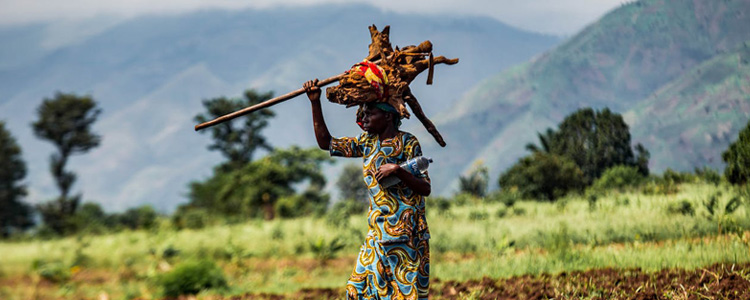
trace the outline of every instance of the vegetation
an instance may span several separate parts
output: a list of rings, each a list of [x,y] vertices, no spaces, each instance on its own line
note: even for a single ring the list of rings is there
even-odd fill
[[[722,154],[722,158],[727,164],[724,173],[728,181],[734,184],[747,184],[750,180],[750,123],[749,121],[745,128],[740,132],[737,140],[731,144],[727,150]]]
[[[101,137],[92,131],[91,127],[101,112],[96,106],[96,102],[89,96],[78,96],[74,94],[57,93],[54,98],[44,100],[37,110],[38,120],[32,124],[35,135],[54,144],[57,150],[50,158],[50,169],[60,193],[56,200],[38,206],[38,209],[47,228],[58,234],[69,233],[75,231],[74,224],[72,218],[76,212],[81,198],[81,194],[70,195],[70,190],[76,179],[75,173],[65,170],[70,155],[85,153],[100,144]]]
[[[647,194],[636,189],[610,192],[599,196],[592,210],[587,196],[569,195],[552,203],[520,198],[509,207],[497,198],[490,196],[460,205],[452,200],[428,199],[427,217],[432,235],[431,244],[433,279],[462,281],[484,277],[501,278],[526,274],[551,274],[596,268],[641,268],[648,272],[674,267],[693,269],[719,262],[740,263],[749,261],[750,241],[750,206],[740,187],[697,182],[680,184],[676,194]],[[293,293],[304,287],[341,288],[349,275],[367,226],[364,214],[345,217],[348,226],[339,226],[329,223],[326,217],[308,216],[268,221],[253,220],[237,223],[220,223],[195,230],[175,230],[165,218],[157,218],[157,229],[128,231],[97,236],[70,237],[46,241],[32,240],[0,243],[0,251],[4,256],[2,283],[11,279],[17,285],[3,285],[0,295],[8,299],[29,299],[34,292],[34,282],[18,279],[32,271],[50,278],[38,291],[40,298],[59,297],[77,298],[96,297],[104,291],[112,298],[137,297],[152,299],[162,294],[154,292],[163,288],[159,278],[174,271],[185,262],[203,259],[212,260],[222,269],[228,288],[210,288],[199,292],[199,296],[207,297],[213,294],[243,294],[247,292]],[[674,212],[688,202],[694,213]],[[190,276],[175,276],[175,280],[187,280]],[[436,207],[446,203],[448,207],[443,211]]]
[[[471,172],[466,176],[459,176],[459,193],[466,193],[478,197],[482,197],[486,196],[488,185],[489,177],[489,173],[488,168],[480,162],[476,162]]]
[[[21,156],[21,149],[14,138],[5,127],[5,122],[0,121],[0,208],[0,236],[6,238],[13,232],[27,229],[33,225],[31,213],[32,213],[31,207],[23,202],[22,198],[27,194],[25,185],[21,182],[26,175],[26,166]]]
[[[240,126],[235,126],[241,120],[235,120],[211,127],[210,131],[214,142],[207,149],[218,151],[228,160],[221,166],[227,170],[237,169],[252,161],[256,151],[260,149],[271,151],[272,149],[261,132],[268,124],[268,120],[276,115],[271,109],[263,109],[252,114],[242,117]],[[246,107],[260,103],[273,97],[273,92],[268,92],[261,94],[253,90],[246,90],[242,99],[230,99],[222,97],[202,101],[207,111],[195,116],[195,122],[202,123],[211,120]]]
[[[585,185],[583,178],[583,173],[575,162],[563,156],[541,152],[537,152],[529,156],[525,157],[500,176],[499,183],[501,188],[519,192],[523,197],[548,200],[554,200],[565,195],[569,192],[582,190]]]

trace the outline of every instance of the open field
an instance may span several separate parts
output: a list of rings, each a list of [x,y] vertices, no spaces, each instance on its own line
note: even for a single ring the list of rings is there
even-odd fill
[[[433,285],[433,296],[437,299],[494,299],[487,295],[524,298],[522,289],[505,289],[526,280],[532,286],[545,283],[557,284],[555,297],[607,299],[600,283],[584,284],[570,278],[606,278],[595,274],[604,272],[634,286],[644,285],[639,292],[653,291],[653,296],[666,297],[663,282],[682,283],[685,290],[669,290],[674,299],[692,299],[702,292],[683,283],[697,283],[720,286],[719,275],[741,283],[748,278],[750,258],[750,211],[745,198],[737,209],[727,212],[724,207],[739,194],[730,186],[697,184],[681,184],[677,193],[665,195],[634,192],[616,192],[599,195],[593,202],[590,196],[570,197],[554,203],[520,201],[510,205],[488,199],[473,199],[464,197],[448,208],[430,204],[428,215],[432,236],[431,242]],[[354,265],[355,256],[366,227],[364,216],[353,216],[345,222],[333,222],[325,216],[215,226],[197,230],[174,231],[166,222],[153,231],[128,231],[108,235],[71,237],[47,241],[35,240],[0,243],[0,299],[52,299],[65,298],[88,299],[153,299],[162,297],[156,278],[185,261],[200,257],[214,261],[223,269],[229,288],[203,291],[197,297],[207,299],[249,294],[252,298],[265,293],[295,297],[311,287],[314,291],[341,291]],[[626,294],[628,285],[623,285],[611,297],[634,298],[634,293]],[[685,282],[676,268],[691,270]],[[333,249],[336,240],[345,246],[340,250]],[[717,203],[709,210],[712,197]]]

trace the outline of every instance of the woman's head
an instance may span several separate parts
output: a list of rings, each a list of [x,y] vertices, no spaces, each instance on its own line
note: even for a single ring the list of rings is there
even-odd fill
[[[361,106],[357,113],[357,123],[361,128],[369,133],[373,133],[378,134],[383,132],[391,126],[395,129],[398,129],[401,123],[400,115],[394,107],[386,103],[368,103]]]

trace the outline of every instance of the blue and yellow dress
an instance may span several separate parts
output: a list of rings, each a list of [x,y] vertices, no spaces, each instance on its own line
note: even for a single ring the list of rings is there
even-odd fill
[[[425,206],[424,197],[415,193],[402,182],[388,188],[382,188],[374,178],[381,165],[389,163],[400,164],[412,158],[422,155],[420,146],[416,137],[409,133],[399,131],[395,137],[381,141],[374,134],[364,133],[356,137],[332,138],[330,146],[331,156],[356,157],[363,157],[363,176],[369,192],[368,233],[359,253],[356,265],[346,287],[348,299],[427,299],[429,286],[429,232],[425,216]],[[429,181],[427,174],[419,175]]]

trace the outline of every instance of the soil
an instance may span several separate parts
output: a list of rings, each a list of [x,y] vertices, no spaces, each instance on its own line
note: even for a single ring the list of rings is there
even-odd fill
[[[750,263],[736,265],[728,264],[719,264],[693,270],[669,269],[653,272],[645,272],[639,269],[602,269],[562,273],[553,275],[548,274],[519,276],[505,279],[484,278],[477,280],[461,281],[441,281],[433,278],[430,299],[598,299],[633,299],[637,300],[660,299],[750,299]],[[246,300],[267,299],[271,300],[292,299],[343,299],[343,286],[342,289],[303,289],[290,295],[248,294],[224,298],[228,300]]]

